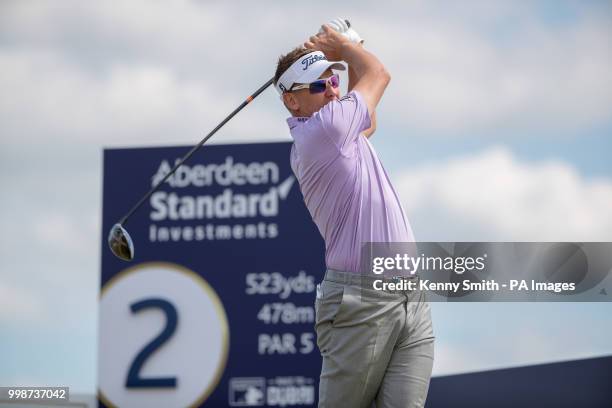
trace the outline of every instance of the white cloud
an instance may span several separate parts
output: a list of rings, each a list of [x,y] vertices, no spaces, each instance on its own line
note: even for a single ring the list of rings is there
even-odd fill
[[[88,223],[82,222],[82,217],[77,217],[64,213],[48,213],[36,216],[29,224],[32,228],[30,237],[33,238],[31,244],[46,247],[60,256],[70,257],[85,252],[89,252],[91,248],[96,248],[99,241],[97,223],[91,219]]]
[[[585,180],[570,166],[561,162],[524,163],[519,161],[505,148],[497,147],[469,156],[453,159],[446,162],[435,162],[403,172],[394,178],[418,240],[499,241],[606,241],[612,239],[612,183],[607,180]]]
[[[25,289],[14,285],[10,285],[5,282],[0,282],[0,323],[5,326],[8,324],[14,324],[23,325],[40,323],[49,317],[41,301],[29,288]]]
[[[0,63],[3,67],[3,74],[0,78],[0,86],[13,96],[0,98],[0,116],[4,133],[7,137],[2,143],[36,143],[46,138],[81,143],[94,143],[105,146],[144,143],[195,143],[243,101],[243,96],[222,92],[214,85],[214,78],[194,79],[182,79],[169,67],[150,65],[114,65],[101,77],[81,69],[78,65],[43,51],[0,52]],[[234,120],[223,129],[224,139],[254,139],[256,135],[269,134],[271,138],[286,134],[286,127],[281,117],[276,119],[269,109],[255,103],[241,112],[241,118]],[[253,91],[261,84],[253,84],[249,92]]]
[[[612,34],[609,21],[591,18],[566,27],[542,26],[525,15],[526,22],[513,30],[504,43],[492,33],[483,32],[482,27],[461,24],[457,19],[449,21],[433,17],[407,22],[383,22],[374,32],[374,40],[394,78],[385,97],[385,108],[393,110],[397,121],[420,129],[455,133],[463,131],[489,129],[500,131],[531,129],[535,130],[566,131],[608,121],[612,118],[612,77],[608,68],[612,65],[612,51],[608,39]],[[395,37],[398,41],[384,41]]]
[[[610,303],[432,303],[432,320],[436,337],[433,375],[447,375],[498,369],[596,357],[610,354],[612,347],[609,341],[611,330],[608,323],[611,307]],[[562,320],[554,316],[563,316]]]
[[[0,118],[6,143],[38,141],[43,134],[56,140],[89,141],[110,145],[198,141],[198,136],[215,125],[272,73],[277,56],[305,38],[321,21],[320,13],[289,4],[273,9],[262,7],[240,8],[224,3],[170,2],[166,3],[67,2],[60,6],[43,3],[16,2],[3,6],[0,33],[6,40],[0,51],[0,87],[5,90],[0,98]],[[483,128],[496,132],[516,130],[570,131],[612,120],[612,53],[608,39],[612,34],[608,17],[587,15],[568,25],[547,24],[533,15],[536,8],[512,2],[477,2],[471,7],[444,7],[426,2],[395,3],[377,10],[357,4],[350,14],[366,38],[368,46],[389,66],[394,78],[385,96],[383,105],[388,121],[406,127],[453,134]],[[271,89],[224,129],[221,140],[251,139],[263,134],[268,138],[286,137],[285,112]],[[505,37],[491,28],[492,20],[505,29]],[[301,15],[300,23],[279,17],[288,15]],[[339,6],[328,13],[343,13]]]

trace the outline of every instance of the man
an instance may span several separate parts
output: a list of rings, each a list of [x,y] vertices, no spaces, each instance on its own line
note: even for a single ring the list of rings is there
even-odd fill
[[[374,402],[377,407],[422,407],[426,399],[433,362],[433,335],[429,306],[421,292],[381,293],[379,302],[365,302],[362,298],[364,288],[360,285],[364,272],[360,266],[362,244],[370,242],[413,242],[414,237],[398,197],[368,138],[374,131],[374,112],[390,80],[390,75],[378,59],[362,47],[359,36],[342,20],[335,20],[297,49],[279,59],[274,84],[291,116],[287,121],[294,141],[291,153],[291,166],[299,182],[306,206],[325,241],[327,270],[323,281],[317,289],[316,318],[317,343],[323,358],[319,392],[319,407],[370,407]],[[344,70],[344,65],[329,61],[345,61],[349,68],[348,94],[340,99],[339,79],[331,69]]]

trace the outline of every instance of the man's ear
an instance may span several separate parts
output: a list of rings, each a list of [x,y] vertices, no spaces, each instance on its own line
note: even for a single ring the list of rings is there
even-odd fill
[[[283,101],[286,107],[291,111],[295,111],[299,110],[299,103],[297,99],[294,94],[288,92],[284,92],[286,93],[283,93]]]

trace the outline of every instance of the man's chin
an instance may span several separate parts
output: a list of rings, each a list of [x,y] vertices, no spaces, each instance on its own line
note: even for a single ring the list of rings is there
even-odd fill
[[[333,97],[333,98],[326,100],[323,106],[324,106],[333,101],[336,101],[340,98],[336,97]]]
[[[340,99],[338,97],[334,97],[334,98],[329,99],[324,102],[319,108],[314,111],[315,112],[317,112],[329,103],[333,101],[336,101]],[[311,114],[310,116],[312,116]]]

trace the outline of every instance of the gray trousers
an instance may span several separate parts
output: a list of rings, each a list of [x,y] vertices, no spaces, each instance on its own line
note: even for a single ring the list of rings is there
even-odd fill
[[[423,407],[427,396],[433,363],[434,351],[434,338],[431,320],[430,307],[425,298],[425,293],[420,291],[384,292],[372,289],[371,283],[366,284],[360,274],[328,270],[323,281],[317,289],[317,298],[315,302],[317,343],[323,359],[319,391],[319,408],[351,408],[363,407],[390,408]]]

